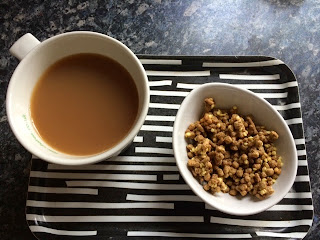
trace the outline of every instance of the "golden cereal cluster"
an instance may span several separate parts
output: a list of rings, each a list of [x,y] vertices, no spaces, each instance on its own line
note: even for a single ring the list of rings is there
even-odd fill
[[[267,131],[264,126],[256,126],[251,116],[242,116],[238,114],[235,106],[229,110],[216,109],[214,101],[211,97],[205,100],[205,110],[202,118],[189,126],[185,133],[185,137],[190,144],[187,145],[187,154],[189,159],[187,164],[194,177],[197,178],[205,190],[214,193],[219,191],[235,196],[239,193],[243,196],[250,194],[255,196],[260,199],[266,198],[274,192],[272,187],[281,172],[282,162],[281,157],[277,156],[276,147],[272,144],[280,136],[274,131]]]

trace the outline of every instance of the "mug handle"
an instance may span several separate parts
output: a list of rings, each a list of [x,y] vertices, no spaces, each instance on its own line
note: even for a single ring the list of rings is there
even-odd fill
[[[9,50],[10,53],[21,61],[31,50],[39,44],[41,42],[30,33],[27,33],[21,37],[13,44]]]

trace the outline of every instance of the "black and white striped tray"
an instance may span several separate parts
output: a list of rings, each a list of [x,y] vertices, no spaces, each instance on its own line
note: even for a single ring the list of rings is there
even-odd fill
[[[273,238],[292,239],[303,239],[312,223],[313,211],[300,106],[297,82],[292,72],[282,61],[268,57],[165,57],[140,56],[149,78],[151,101],[147,118],[141,130],[128,150],[119,156],[94,165],[76,167],[49,164],[39,159],[33,158],[29,184],[26,217],[31,230],[38,239],[78,239],[80,235],[82,239],[161,239],[165,238],[176,239],[224,238],[229,239],[269,239]],[[243,217],[228,215],[209,208],[190,190],[181,177],[175,164],[171,142],[173,124],[177,110],[184,97],[197,85],[209,82],[226,82],[251,90],[267,100],[279,111],[289,125],[295,139],[298,155],[299,168],[293,188],[280,203],[260,214]]]

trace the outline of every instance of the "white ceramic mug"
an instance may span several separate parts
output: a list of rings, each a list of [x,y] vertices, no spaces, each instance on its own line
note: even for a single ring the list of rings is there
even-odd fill
[[[35,156],[52,163],[68,165],[78,165],[94,163],[117,155],[130,144],[139,131],[144,121],[147,114],[149,102],[149,91],[147,75],[142,65],[139,60],[129,48],[117,40],[99,33],[84,31],[78,31],[61,34],[40,42],[32,35],[28,33],[23,36],[10,48],[10,52],[21,61],[11,77],[7,93],[6,106],[8,120],[13,132],[22,145]],[[30,102],[32,93],[35,86],[40,77],[46,70],[51,65],[60,59],[70,55],[78,54],[79,53],[94,53],[106,56],[115,60],[125,67],[134,79],[138,91],[139,99],[139,107],[137,117],[133,127],[124,139],[114,147],[104,152],[90,156],[74,156],[59,152],[51,147],[42,140],[33,126],[30,114]]]

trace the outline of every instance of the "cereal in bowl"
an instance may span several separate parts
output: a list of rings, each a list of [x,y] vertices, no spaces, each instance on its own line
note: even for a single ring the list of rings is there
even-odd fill
[[[277,150],[273,143],[279,138],[277,132],[268,130],[263,126],[259,126],[254,123],[252,116],[243,116],[239,114],[236,105],[229,110],[224,110],[215,108],[215,101],[211,98],[206,98],[204,102],[204,114],[200,120],[190,124],[185,133],[185,137],[189,143],[187,146],[187,154],[189,159],[187,164],[194,177],[203,185],[203,188],[213,194],[219,192],[228,193],[233,196],[239,195],[246,196],[248,193],[260,199],[264,199],[274,192],[272,186],[281,173],[282,162],[281,157],[277,155]]]

